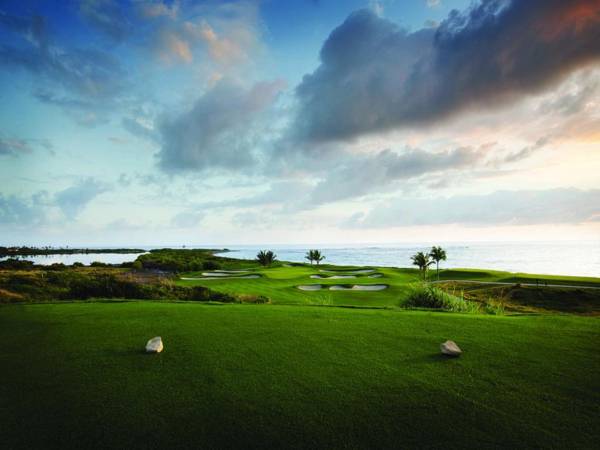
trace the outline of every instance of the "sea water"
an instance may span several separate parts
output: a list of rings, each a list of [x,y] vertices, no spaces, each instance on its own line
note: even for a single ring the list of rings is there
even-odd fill
[[[441,261],[440,268],[475,268],[544,274],[600,277],[600,240],[593,241],[544,242],[435,243],[446,249],[447,261]],[[279,260],[298,262],[307,262],[305,255],[308,249],[319,249],[326,258],[325,263],[344,265],[411,267],[411,256],[420,251],[428,251],[431,247],[430,243],[413,244],[403,243],[401,244],[353,245],[349,246],[331,245],[303,245],[225,246],[232,251],[220,255],[236,258],[254,259],[258,250],[269,249],[276,253]]]

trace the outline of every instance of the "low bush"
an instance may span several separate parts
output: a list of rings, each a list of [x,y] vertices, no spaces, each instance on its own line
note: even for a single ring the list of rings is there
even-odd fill
[[[271,299],[269,297],[262,295],[251,295],[245,294],[247,295],[239,295],[237,296],[237,300],[241,303],[263,304],[267,304],[271,303]]]
[[[411,308],[423,308],[438,309],[456,312],[480,312],[480,307],[477,303],[466,301],[461,293],[459,296],[448,293],[441,289],[431,285],[423,283],[410,285],[406,298],[401,302],[401,306]]]
[[[57,300],[84,300],[92,298],[105,298],[162,300],[209,301],[229,303],[238,302],[236,298],[230,295],[213,291],[208,288],[200,286],[187,287],[174,285],[170,280],[140,279],[125,272],[112,269],[94,269],[74,270],[69,268],[58,270],[47,270],[15,271],[6,271],[0,274],[0,288],[3,292],[0,298],[3,302],[22,301],[35,302]]]
[[[207,260],[202,263],[202,269],[205,270],[217,270],[221,269],[221,265],[215,261],[211,260]]]
[[[34,264],[32,261],[24,260],[14,258],[10,258],[6,260],[0,261],[0,269],[7,270],[30,270],[34,268]]]

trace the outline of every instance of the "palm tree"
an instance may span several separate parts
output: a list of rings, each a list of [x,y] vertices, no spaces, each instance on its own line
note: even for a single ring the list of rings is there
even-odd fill
[[[266,266],[270,266],[275,260],[277,256],[270,250],[266,251],[262,250],[257,253],[256,259],[260,264],[266,267]]]
[[[447,258],[446,251],[440,247],[438,246],[433,246],[429,254],[430,257],[435,261],[436,265],[437,278],[439,282],[439,262],[441,261],[445,261]]]
[[[317,265],[319,265],[319,263],[325,259],[325,255],[324,257],[319,250],[313,249],[315,250],[309,250],[304,258],[309,260],[312,266],[313,261],[316,261]]]
[[[425,279],[427,273],[428,267],[434,263],[434,261],[430,260],[430,255],[423,252],[419,252],[411,257],[413,264],[419,267],[419,269],[422,273],[423,279]]]
[[[314,260],[313,253],[313,252],[314,251],[310,250],[306,253],[305,258],[305,259],[309,260],[310,264],[312,265]]]

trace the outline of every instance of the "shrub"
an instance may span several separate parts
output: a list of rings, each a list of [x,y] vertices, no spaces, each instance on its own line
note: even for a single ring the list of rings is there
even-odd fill
[[[90,264],[91,267],[105,267],[110,266],[107,264],[102,262],[96,261],[95,261]]]
[[[425,308],[438,309],[456,312],[479,312],[480,309],[478,304],[464,299],[462,295],[458,296],[450,294],[439,288],[426,284],[419,284],[411,285],[407,296],[401,304],[401,306],[412,308]]]
[[[0,262],[0,269],[19,270],[29,270],[33,269],[34,264],[32,261],[16,259],[15,258],[11,258]]]
[[[202,269],[205,270],[216,270],[221,269],[221,265],[216,262],[216,261],[211,260],[207,260],[202,263]]]
[[[75,262],[71,265],[74,267],[84,267],[84,264],[80,262]]]
[[[271,299],[269,297],[262,295],[251,295],[245,294],[247,295],[239,295],[237,296],[237,300],[241,303],[266,304],[267,304],[271,303]]]

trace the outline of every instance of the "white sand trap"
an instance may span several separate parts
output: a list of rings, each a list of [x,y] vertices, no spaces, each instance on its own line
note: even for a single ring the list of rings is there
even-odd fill
[[[246,273],[251,269],[242,269],[240,270],[215,270],[211,273],[216,273],[233,274]]]
[[[333,285],[329,287],[329,290],[351,290],[352,288],[352,287],[337,285]]]
[[[318,284],[314,284],[312,285],[301,285],[297,286],[298,289],[306,291],[314,291],[322,289],[322,285]]]
[[[231,276],[225,276],[227,277],[219,276],[213,276],[197,277],[193,278],[187,277],[182,277],[179,279],[184,280],[213,280],[220,279],[218,280],[233,279],[253,279],[260,278],[260,275],[254,274],[249,274],[251,275]]]
[[[315,274],[317,275],[311,275],[310,278],[317,279],[341,279],[356,278],[356,275],[340,275],[326,276]]]
[[[362,269],[358,270],[340,271],[321,269],[320,271],[325,273],[329,273],[336,274],[339,276],[341,276],[354,275],[352,276],[375,272],[375,269]]]
[[[388,288],[388,285],[384,285],[375,284],[371,285],[355,285],[351,288],[354,290],[369,291],[377,291],[384,290]]]
[[[387,289],[388,285],[354,285],[350,287],[348,286],[336,285],[334,285],[328,288],[331,290],[351,290],[358,291],[356,290],[365,291],[377,291]]]
[[[368,275],[368,278],[382,278],[383,276],[383,274],[371,274],[373,275]]]
[[[204,272],[203,271],[202,276],[211,277],[229,277],[230,275],[226,273],[214,272]]]

